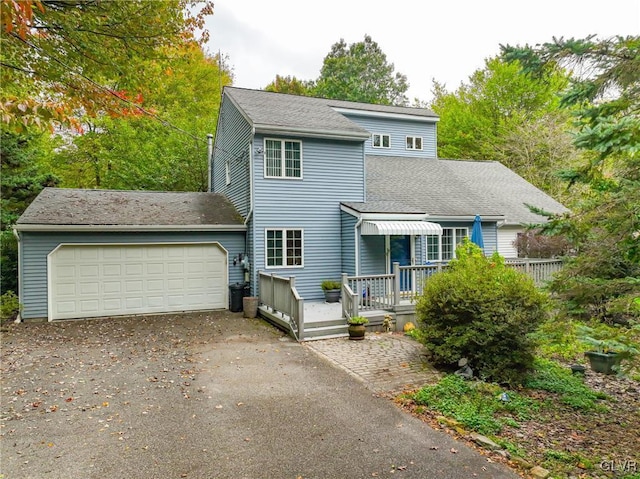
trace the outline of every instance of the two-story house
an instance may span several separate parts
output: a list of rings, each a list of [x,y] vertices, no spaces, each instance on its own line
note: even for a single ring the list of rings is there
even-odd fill
[[[456,245],[469,235],[476,214],[481,216],[485,253],[498,251],[505,256],[517,256],[512,243],[523,224],[542,222],[544,217],[533,214],[526,205],[532,204],[553,212],[567,211],[562,205],[499,163],[443,160],[437,158],[436,137],[437,115],[428,109],[376,105],[289,95],[227,87],[224,92],[212,163],[212,191],[223,194],[237,207],[247,226],[247,252],[252,260],[251,283],[255,286],[257,271],[262,270],[282,275],[295,275],[297,291],[306,299],[322,299],[320,284],[323,279],[339,279],[342,272],[350,275],[390,273],[393,261],[405,265],[447,260],[454,256]]]
[[[392,264],[420,265],[452,259],[457,244],[469,235],[475,216],[480,215],[486,255],[497,251],[509,258],[516,255],[512,242],[524,224],[544,221],[525,205],[531,204],[552,212],[564,212],[566,208],[498,162],[448,161],[437,158],[436,140],[437,115],[428,109],[376,105],[305,97],[228,87],[224,91],[210,166],[210,193],[194,193],[45,189],[20,218],[15,228],[19,241],[19,286],[23,318],[61,319],[228,308],[229,285],[248,281],[254,294],[259,291],[259,271],[286,277],[295,276],[297,292],[307,301],[322,299],[321,281],[347,275],[379,275],[392,272]]]

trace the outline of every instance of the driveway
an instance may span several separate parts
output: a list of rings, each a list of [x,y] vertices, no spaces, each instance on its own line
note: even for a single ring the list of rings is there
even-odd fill
[[[515,474],[397,408],[391,401],[377,396],[362,383],[305,346],[295,343],[261,320],[243,319],[240,313],[212,313],[121,318],[10,325],[2,335],[1,472],[2,479],[21,478],[163,478],[360,478],[383,477],[426,478],[517,478]]]

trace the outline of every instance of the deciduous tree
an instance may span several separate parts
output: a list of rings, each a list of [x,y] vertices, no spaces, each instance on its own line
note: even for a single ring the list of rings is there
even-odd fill
[[[70,124],[79,129],[78,114],[94,115],[104,111],[113,114],[125,114],[135,101],[128,99],[120,92],[127,91],[134,97],[139,87],[150,81],[150,73],[139,65],[142,60],[160,60],[161,47],[172,45],[193,37],[197,29],[203,26],[204,17],[212,12],[213,5],[210,1],[184,0],[135,0],[119,1],[83,0],[1,0],[1,79],[3,87],[0,105],[0,117],[5,124],[22,131],[31,126],[42,128],[55,123]]]
[[[569,119],[569,113],[559,110],[559,94],[566,87],[568,79],[564,73],[550,68],[546,69],[542,79],[530,78],[519,74],[519,65],[507,63],[498,57],[486,60],[484,68],[476,71],[455,92],[448,92],[444,85],[434,82],[434,99],[430,107],[441,117],[438,126],[438,151],[440,157],[500,161],[534,184],[559,197],[561,193],[560,183],[555,174],[557,170],[575,161],[576,153],[566,129]]]
[[[406,95],[409,86],[405,75],[395,71],[394,64],[388,62],[386,56],[379,46],[369,35],[365,35],[364,40],[347,46],[346,42],[342,39],[331,47],[331,50],[324,60],[320,75],[313,90],[314,96],[378,104],[405,105],[409,102]]]

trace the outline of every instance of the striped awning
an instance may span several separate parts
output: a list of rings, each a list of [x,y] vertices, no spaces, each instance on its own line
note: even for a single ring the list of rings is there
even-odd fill
[[[422,221],[363,221],[361,228],[361,234],[366,235],[442,235],[442,228],[439,224]]]

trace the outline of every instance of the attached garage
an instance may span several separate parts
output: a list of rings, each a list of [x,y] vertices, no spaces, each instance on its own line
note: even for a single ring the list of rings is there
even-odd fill
[[[228,303],[227,252],[217,243],[209,244],[197,243],[185,244],[170,244],[86,245],[62,244],[48,255],[49,286],[49,319],[58,319],[214,309],[226,308]]]
[[[19,220],[16,229],[19,239],[19,277],[23,319],[44,317],[48,320],[223,309],[229,305],[229,284],[244,281],[244,270],[235,259],[245,254],[245,228],[242,219],[224,196],[208,193],[133,192],[89,190],[68,190],[48,188],[36,199]]]

